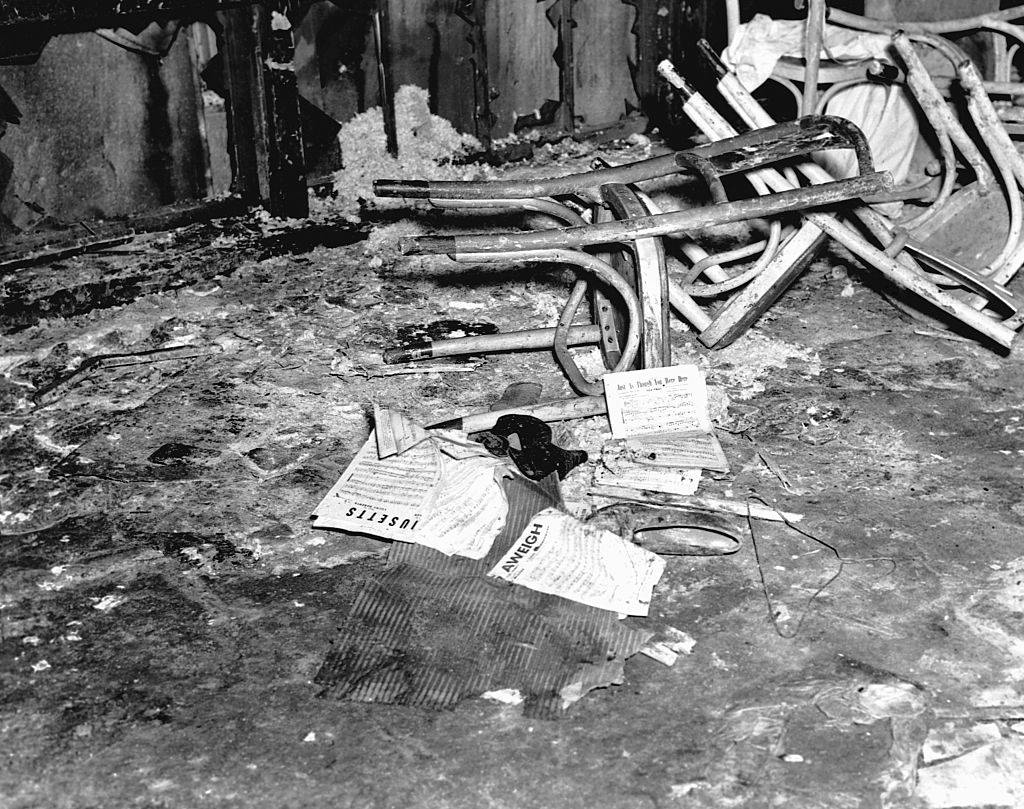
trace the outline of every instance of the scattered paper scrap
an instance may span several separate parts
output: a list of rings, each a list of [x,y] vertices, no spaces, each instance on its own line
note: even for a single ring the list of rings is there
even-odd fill
[[[724,472],[729,471],[729,465],[718,439],[711,432],[688,432],[684,433],[665,433],[654,436],[647,436],[624,439],[621,442],[628,458],[635,463],[645,466],[677,468],[696,468]]]
[[[602,449],[601,464],[594,468],[593,483],[599,485],[619,486],[637,490],[646,490],[681,495],[691,495],[696,493],[701,477],[701,470],[697,468],[682,469],[678,468],[673,469],[655,466],[640,465],[634,461],[624,442],[614,440],[606,443]]]
[[[341,477],[315,510],[314,527],[332,528],[378,536],[386,539],[423,544],[449,555],[456,554],[478,559],[484,557],[504,523],[507,505],[498,479],[507,467],[499,460],[443,436],[433,436],[386,458],[378,457],[376,434],[371,435]]]
[[[928,765],[960,756],[966,753],[992,743],[1001,741],[1002,735],[998,724],[994,722],[976,723],[965,728],[952,721],[947,721],[929,729],[928,734],[921,748],[921,760],[924,765]]]
[[[1024,740],[1012,736],[984,746],[954,758],[918,769],[916,796],[925,806],[940,809],[956,807],[1020,807],[1024,801],[1024,786],[1019,775],[1024,769]]]
[[[93,608],[105,612],[110,611],[124,602],[126,599],[123,595],[109,594],[99,599],[93,604]]]
[[[406,451],[429,437],[429,433],[403,413],[374,404],[374,431],[379,459],[384,459]]]
[[[608,452],[618,452],[618,468],[611,467],[623,478],[643,480],[643,473],[625,471],[628,464],[640,467],[680,470],[692,468],[726,472],[730,467],[713,429],[708,410],[708,391],[703,375],[695,364],[609,374],[603,377],[609,418],[614,438]],[[649,475],[656,485],[644,487],[650,490],[685,495],[693,494],[695,490],[687,491],[675,486],[664,488],[668,480],[656,475]],[[623,481],[606,481],[614,485],[639,487]]]
[[[314,527],[338,528],[390,538],[410,541],[417,524],[432,505],[442,474],[440,453],[434,443],[426,442],[398,456],[382,460],[377,457],[375,442],[367,441],[358,452],[339,480],[313,512],[316,517]]]
[[[550,508],[539,512],[530,522],[518,540],[488,574],[540,592],[556,595],[598,608],[631,615],[647,615],[654,586],[664,571],[665,563],[663,559],[605,530],[589,526],[556,509]]]
[[[698,488],[701,476],[701,469],[667,469],[630,465],[614,470],[602,465],[594,468],[593,483],[596,487],[604,485],[627,488],[638,491],[652,491],[686,496],[695,494]]]
[[[702,373],[696,365],[675,366],[605,374],[603,378],[612,434],[615,438],[686,432],[710,432],[712,427],[708,411],[707,389]]]
[[[481,698],[513,706],[520,705],[524,702],[524,697],[518,689],[508,688],[483,692],[480,696]]]
[[[640,649],[640,653],[669,667],[673,666],[681,653],[687,655],[691,654],[696,644],[695,639],[687,633],[672,626],[666,626],[656,634]]]

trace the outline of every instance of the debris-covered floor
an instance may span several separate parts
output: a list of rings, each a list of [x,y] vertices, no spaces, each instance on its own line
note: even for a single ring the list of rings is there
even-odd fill
[[[1020,354],[1003,355],[897,314],[837,251],[818,261],[759,325],[724,351],[708,352],[675,321],[672,360],[706,369],[715,422],[733,473],[705,478],[701,491],[743,499],[751,493],[805,517],[799,525],[821,543],[778,523],[760,523],[732,557],[670,557],[652,602],[651,617],[691,636],[671,668],[640,654],[627,661],[623,683],[588,693],[558,720],[526,718],[521,705],[469,698],[448,711],[344,701],[313,683],[362,584],[382,569],[388,543],[311,528],[310,513],[367,437],[373,403],[398,407],[423,423],[490,406],[510,382],[541,381],[546,399],[571,395],[548,352],[431,361],[414,370],[382,365],[380,357],[404,327],[446,320],[521,328],[553,325],[570,286],[564,273],[468,268],[441,261],[397,260],[392,229],[340,238],[324,248],[297,223],[204,226],[62,262],[60,278],[123,279],[145,261],[151,286],[125,290],[119,305],[42,321],[2,338],[4,430],[0,559],[0,790],[3,806],[436,806],[440,807],[897,806],[1021,805],[1024,755],[1024,552],[1021,548],[1024,380]],[[555,426],[556,442],[598,455],[608,425],[600,416]],[[571,472],[562,487],[569,508],[585,513],[594,460]],[[98,362],[61,381],[85,356],[132,355]]]

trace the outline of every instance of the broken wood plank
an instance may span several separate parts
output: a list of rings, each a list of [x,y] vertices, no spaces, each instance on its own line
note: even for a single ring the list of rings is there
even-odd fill
[[[556,123],[563,132],[572,132],[575,126],[575,80],[574,29],[576,24],[573,18],[575,0],[556,0],[546,12],[548,18],[556,32],[556,46],[553,56],[559,70],[559,106],[556,112]]]
[[[614,120],[637,108],[638,101],[629,70],[631,63],[635,60],[633,38],[630,34],[633,17],[633,8],[620,2],[584,2],[572,3],[571,49],[564,49],[563,58],[573,84],[571,99],[572,121],[568,131],[578,125]]]
[[[286,218],[306,218],[309,213],[301,116],[297,82],[294,66],[294,43],[291,26],[286,14],[291,10],[291,3],[286,0],[266,4],[266,8],[256,7],[260,45],[257,54],[263,70],[263,88],[265,100],[268,185],[264,200],[271,215]]]
[[[802,521],[804,514],[777,510],[760,504],[747,501],[722,499],[713,497],[677,495],[610,485],[593,485],[587,494],[631,502],[660,505],[689,507],[712,511],[720,511],[741,516],[748,516],[754,519],[792,523]]]
[[[555,100],[559,94],[558,68],[552,57],[556,47],[556,32],[545,17],[543,6],[539,3],[519,2],[495,2],[488,9],[487,17],[488,69],[490,82],[497,94],[491,101],[491,111],[494,116],[493,135],[498,138],[505,137],[514,131],[517,120],[533,115],[538,122],[541,118],[540,109],[549,100]]]
[[[434,23],[437,46],[430,63],[430,93],[432,105],[438,115],[452,122],[459,131],[475,133],[476,123],[475,117],[473,51],[471,43],[467,39],[467,22],[457,14],[457,0],[438,0]],[[411,44],[405,43],[402,48],[410,48]]]
[[[193,201],[160,208],[139,216],[116,220],[87,222],[80,223],[81,230],[48,232],[19,237],[6,245],[0,253],[0,278],[16,270],[104,249],[129,242],[139,233],[169,230],[218,218],[242,214],[246,208],[238,197],[229,197],[224,199]]]
[[[790,239],[786,241],[760,274],[733,296],[717,314],[709,326],[699,333],[698,339],[709,348],[722,348],[730,344],[753,324],[778,298],[811,262],[828,239],[820,229],[805,222]]]
[[[259,170],[266,162],[262,91],[257,92],[255,88],[262,88],[262,73],[253,57],[256,45],[252,10],[248,8],[232,9],[222,15],[224,22],[223,35],[218,38],[218,46],[223,54],[224,76],[229,143],[229,154],[232,172],[231,191],[249,204],[256,204],[262,199],[261,174],[265,178],[267,172]]]

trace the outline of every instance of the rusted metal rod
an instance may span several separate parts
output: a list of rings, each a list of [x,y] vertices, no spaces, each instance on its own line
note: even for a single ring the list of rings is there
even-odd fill
[[[511,199],[431,199],[427,201],[435,207],[447,209],[519,209],[538,213],[542,213],[565,222],[570,225],[579,225],[586,224],[586,220],[575,211],[567,206],[549,199],[539,198],[515,198]]]
[[[1020,265],[1019,249],[1021,244],[1022,224],[1022,208],[1021,195],[1018,183],[1024,185],[1024,162],[999,119],[996,109],[981,85],[981,77],[971,60],[965,59],[958,66],[958,74],[962,85],[968,94],[968,109],[998,171],[1006,192],[1010,223],[1004,248],[990,264],[990,277],[1000,284],[1004,284],[1015,275]]]

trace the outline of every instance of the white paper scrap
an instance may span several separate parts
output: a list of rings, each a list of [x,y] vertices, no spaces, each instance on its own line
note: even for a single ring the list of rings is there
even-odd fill
[[[426,545],[449,555],[455,554],[477,559],[484,557],[504,524],[509,507],[498,478],[506,468],[503,462],[490,456],[468,455],[461,459],[452,457],[443,450],[450,442],[434,435],[401,453],[382,458],[378,458],[376,437],[372,433],[343,474],[314,511],[314,527],[337,529]]]
[[[718,438],[712,432],[688,432],[686,433],[666,433],[655,436],[646,436],[624,439],[624,447],[630,460],[644,466],[679,468],[700,468],[727,473],[729,466]]]
[[[384,459],[402,453],[428,438],[429,434],[425,429],[414,422],[407,416],[399,411],[381,407],[374,403],[374,430],[379,458]]]
[[[696,365],[674,366],[606,374],[603,379],[612,435],[617,438],[666,433],[674,433],[695,431],[712,432],[712,427],[708,413],[708,401],[706,385],[703,375]]]
[[[632,465],[613,470],[601,465],[595,468],[593,476],[593,483],[598,486],[603,485],[622,487],[639,491],[649,491],[686,496],[695,494],[698,488],[701,476],[701,469],[670,469]]]
[[[436,486],[440,481],[442,468],[440,454],[433,442],[424,442],[400,455],[380,459],[377,455],[375,435],[370,438],[358,452],[338,481],[316,508],[314,527],[334,528],[399,540],[410,540],[419,522],[433,506]]]
[[[665,561],[656,555],[629,542],[608,531],[589,526],[553,507],[536,514],[519,539],[488,575],[542,592],[560,596],[598,608],[631,615],[647,615],[654,586],[664,571]]]
[[[506,467],[495,458],[473,458],[457,461],[445,457],[442,462],[444,468],[443,485],[439,487],[434,506],[417,527],[410,541],[430,547],[449,555],[458,555],[477,560],[486,556],[494,540],[503,528],[508,510],[507,499],[496,475]]]

